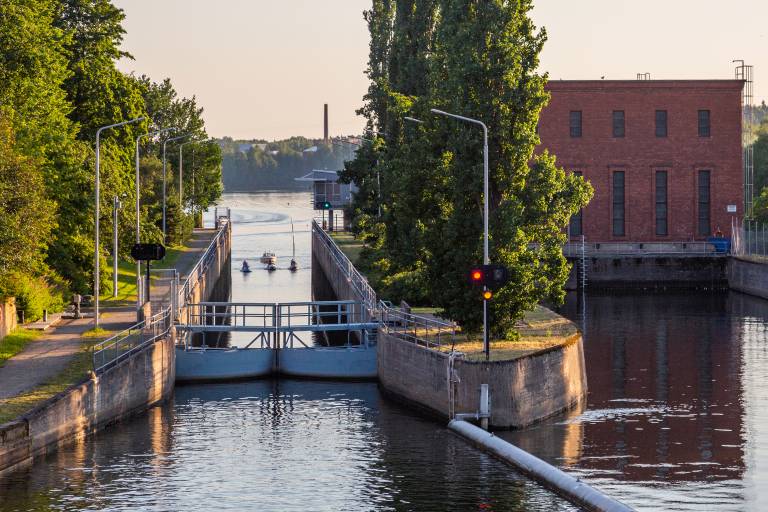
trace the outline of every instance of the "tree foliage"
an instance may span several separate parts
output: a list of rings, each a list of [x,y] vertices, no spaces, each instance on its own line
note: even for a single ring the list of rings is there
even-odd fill
[[[372,80],[362,113],[368,117],[368,132],[384,132],[380,139],[357,152],[357,159],[347,163],[343,178],[360,186],[353,208],[357,230],[377,248],[367,251],[368,263],[382,275],[379,283],[386,291],[444,308],[447,315],[472,331],[482,322],[480,291],[471,289],[467,277],[469,267],[482,262],[483,204],[483,132],[480,126],[430,114],[431,107],[481,120],[488,126],[490,175],[490,260],[510,267],[511,282],[497,293],[490,305],[496,335],[512,334],[515,321],[542,299],[561,300],[569,266],[561,253],[568,219],[591,198],[591,187],[581,179],[557,166],[554,156],[534,150],[539,142],[536,130],[539,114],[548,100],[545,75],[538,72],[539,54],[547,37],[545,31],[536,29],[529,17],[532,1],[486,0],[399,0],[393,4],[375,1],[367,16],[372,41],[368,75]],[[381,176],[382,218],[378,219],[377,173]],[[405,115],[423,120],[422,124],[405,123]]]
[[[110,241],[113,229],[118,228],[126,248],[134,238],[135,211],[128,207],[121,209],[118,226],[111,225],[112,196],[122,197],[126,206],[135,199],[134,164],[135,137],[171,119],[185,129],[191,127],[196,135],[205,137],[202,112],[193,99],[177,98],[169,81],[153,84],[148,78],[126,75],[116,68],[117,59],[130,56],[121,49],[124,13],[108,0],[14,0],[0,3],[0,170],[4,176],[0,189],[2,236],[9,250],[0,257],[0,268],[10,269],[16,280],[30,283],[19,294],[67,289],[84,293],[92,292],[94,221],[94,136],[99,127],[142,116],[148,118],[145,122],[103,132],[101,142],[101,212],[102,240]],[[220,154],[216,146],[200,148],[197,166],[195,191],[185,183],[185,199],[173,219],[188,227],[191,210],[206,208],[220,196]],[[156,215],[158,199],[154,169],[145,169],[150,177],[151,192],[146,199],[142,222],[149,237],[157,237]],[[148,162],[156,162],[150,158],[158,150],[150,140],[143,153]],[[155,112],[168,106],[170,110],[150,124],[148,112]],[[29,298],[29,304],[51,303]],[[103,246],[99,257],[106,258],[108,251]],[[103,272],[109,272],[108,265],[102,265]]]

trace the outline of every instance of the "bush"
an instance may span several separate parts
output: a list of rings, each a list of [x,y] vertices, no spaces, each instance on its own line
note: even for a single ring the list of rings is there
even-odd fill
[[[423,269],[417,268],[418,269],[399,272],[382,278],[383,291],[383,295],[393,302],[399,302],[404,300],[411,305],[426,306],[431,305],[427,292],[427,285]]]
[[[42,318],[44,309],[50,312],[63,311],[64,303],[62,293],[63,289],[60,284],[52,285],[43,277],[35,277],[23,274],[13,274],[6,277],[0,285],[0,296],[12,296],[16,298],[17,311],[23,311],[25,322],[34,321]]]

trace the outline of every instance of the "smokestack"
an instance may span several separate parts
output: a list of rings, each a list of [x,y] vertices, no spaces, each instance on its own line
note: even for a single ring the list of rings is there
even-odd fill
[[[324,104],[324,142],[327,144],[329,141],[328,115],[328,103]]]

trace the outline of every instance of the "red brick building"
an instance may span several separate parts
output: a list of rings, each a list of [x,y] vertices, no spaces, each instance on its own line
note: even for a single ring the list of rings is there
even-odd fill
[[[739,80],[653,80],[619,81],[600,80],[596,81],[553,81],[546,85],[552,99],[540,116],[539,130],[542,146],[557,156],[559,165],[583,175],[596,190],[592,201],[571,223],[571,235],[578,238],[583,233],[588,241],[681,241],[700,240],[712,235],[718,228],[728,237],[733,217],[741,218],[743,214],[742,114],[741,97],[743,82]]]

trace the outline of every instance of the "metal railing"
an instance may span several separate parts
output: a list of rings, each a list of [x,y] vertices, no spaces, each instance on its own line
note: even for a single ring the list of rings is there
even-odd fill
[[[231,224],[228,217],[217,218],[217,223],[218,231],[203,254],[191,271],[189,272],[185,281],[179,288],[179,295],[177,304],[181,307],[187,303],[191,296],[192,291],[198,283],[200,279],[208,270],[212,262],[214,262],[219,248],[227,238],[223,235],[231,229]]]
[[[379,301],[375,292],[366,279],[356,268],[331,237],[320,227],[317,220],[313,220],[312,225],[313,233],[317,233],[319,240],[323,243],[338,267],[345,276],[354,290],[363,298],[372,318],[377,318],[380,323],[380,328],[389,334],[404,340],[412,342],[429,349],[440,349],[443,345],[456,343],[456,324],[438,319],[411,314],[384,301]]]
[[[388,334],[430,349],[439,349],[446,345],[454,346],[456,342],[456,324],[408,313],[400,309],[381,304],[381,313],[380,318],[382,327]]]
[[[339,268],[340,268],[349,281],[351,285],[372,312],[374,312],[378,306],[377,294],[369,284],[367,278],[360,273],[346,255],[313,218],[312,225],[312,229],[313,233],[317,233]]]
[[[768,224],[763,223],[755,220],[745,220],[740,224],[734,222],[733,229],[733,240],[732,251],[734,255],[742,257],[752,257],[760,259],[768,258]]]
[[[125,359],[135,352],[166,336],[177,316],[179,309],[184,306],[191,292],[216,258],[217,252],[226,239],[223,235],[231,229],[229,208],[226,208],[226,215],[220,215],[216,208],[215,220],[217,232],[206,250],[193,268],[182,286],[176,290],[176,279],[171,279],[170,293],[166,295],[165,301],[161,303],[162,310],[148,319],[138,323],[98,344],[93,347],[92,352],[93,369],[97,374]]]
[[[581,242],[567,243],[563,248],[563,252],[566,257],[582,257],[583,254],[587,256],[636,256],[695,255],[717,256],[725,254],[717,250],[714,244],[704,241],[690,241],[686,242]]]
[[[180,328],[194,330],[213,330],[267,332],[311,331],[322,330],[354,330],[374,325],[367,308],[363,303],[355,301],[314,301],[285,303],[204,302],[187,305],[189,313],[189,323]]]
[[[97,374],[127,358],[132,354],[166,336],[171,328],[171,309],[167,308],[159,313],[142,322],[138,323],[98,344],[93,346],[93,370]]]

